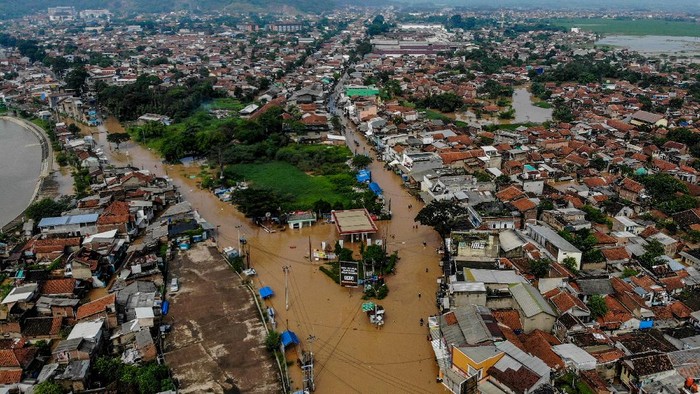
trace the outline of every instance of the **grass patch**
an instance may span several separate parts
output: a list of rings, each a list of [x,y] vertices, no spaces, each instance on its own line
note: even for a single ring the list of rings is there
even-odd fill
[[[283,195],[291,194],[295,202],[294,206],[304,209],[312,208],[314,202],[322,199],[331,203],[341,202],[345,205],[350,203],[347,195],[338,192],[337,187],[338,181],[351,176],[350,174],[326,175],[310,175],[285,162],[276,161],[262,164],[239,164],[231,165],[226,168],[227,175],[232,175],[236,178],[242,179],[258,187],[271,189]]]
[[[700,37],[700,25],[696,23],[680,21],[673,21],[649,19],[618,19],[596,18],[564,18],[560,19],[553,19],[549,22],[556,26],[561,26],[566,28],[579,27],[584,30],[602,34],[617,34],[641,36],[646,35],[671,36],[687,36]]]
[[[442,113],[438,111],[427,109],[425,111],[425,115],[427,119],[434,120],[441,120],[446,123],[452,122],[452,119]]]
[[[237,112],[241,110],[245,107],[245,104],[241,103],[240,100],[232,98],[215,98],[211,103],[207,104],[208,108],[214,110],[229,110]]]
[[[552,104],[549,103],[545,101],[542,101],[534,103],[535,106],[540,108],[549,109],[553,108]]]

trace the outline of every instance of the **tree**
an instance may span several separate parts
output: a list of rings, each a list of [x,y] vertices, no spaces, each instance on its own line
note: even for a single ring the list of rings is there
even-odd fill
[[[124,142],[128,141],[132,138],[131,137],[129,133],[111,133],[107,135],[107,141],[115,144],[116,146],[116,150],[119,150],[119,145]]]
[[[551,261],[546,258],[539,258],[541,259],[531,260],[530,263],[530,273],[536,277],[541,278],[547,275],[550,269]]]
[[[87,78],[89,77],[87,70],[83,66],[79,66],[72,69],[66,76],[65,80],[66,88],[74,90],[76,93],[76,95],[80,95],[83,91],[85,87]]]
[[[47,380],[41,383],[40,383],[34,387],[33,394],[62,394],[65,392],[60,384]]]
[[[578,269],[578,265],[574,257],[567,257],[563,259],[562,264],[564,266],[570,271],[574,273],[576,273]]]
[[[72,123],[68,125],[67,129],[70,133],[75,135],[79,133],[80,133],[80,129],[76,124]]]
[[[645,253],[638,258],[640,262],[645,268],[650,269],[654,266],[658,257],[665,254],[665,250],[663,244],[659,241],[655,239],[651,239],[644,247]]]
[[[62,212],[68,210],[70,206],[67,198],[63,198],[58,200],[54,200],[47,197],[30,205],[25,212],[27,216],[37,222],[43,218],[60,216]]]
[[[273,330],[271,331],[270,331],[265,340],[265,344],[268,350],[273,351],[278,349],[281,341],[281,336],[279,332]]]
[[[608,312],[608,308],[605,302],[604,296],[598,295],[593,295],[589,300],[587,305],[591,313],[592,317],[596,318],[604,316]]]
[[[438,233],[441,238],[446,255],[449,252],[447,248],[446,240],[449,236],[451,232],[460,222],[467,213],[467,209],[452,200],[434,200],[420,210],[414,220],[424,225],[431,226]]]
[[[372,158],[366,155],[360,154],[353,156],[351,163],[351,165],[357,169],[358,169],[364,168],[368,166],[372,163]]]

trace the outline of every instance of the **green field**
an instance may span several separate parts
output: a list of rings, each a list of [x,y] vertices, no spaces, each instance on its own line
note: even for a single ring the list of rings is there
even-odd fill
[[[229,110],[237,112],[241,110],[246,106],[238,100],[233,98],[215,98],[210,104],[206,104],[205,107],[214,110]]]
[[[310,175],[287,163],[276,161],[262,164],[241,164],[231,165],[226,168],[226,174],[250,182],[253,186],[271,189],[285,195],[291,194],[294,198],[294,205],[296,209],[307,209],[312,207],[313,203],[321,199],[331,203],[341,202],[345,204],[350,203],[345,195],[338,193],[333,180],[341,177],[350,178],[349,174],[327,176],[319,175]]]
[[[700,24],[689,22],[645,19],[641,20],[625,19],[589,18],[571,18],[569,19],[553,19],[549,21],[552,25],[566,27],[564,28],[578,27],[586,31],[590,31],[601,34],[609,34],[632,35],[640,36],[645,35],[672,36],[687,36],[700,37]]]

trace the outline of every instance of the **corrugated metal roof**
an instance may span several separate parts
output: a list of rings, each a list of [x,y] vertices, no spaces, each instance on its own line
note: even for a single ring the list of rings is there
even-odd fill
[[[459,351],[460,351],[469,357],[469,358],[477,363],[480,363],[486,360],[497,356],[502,353],[496,346],[492,345],[482,345],[484,346],[468,347],[459,347]]]
[[[498,344],[497,348],[505,353],[523,366],[525,366],[540,376],[549,376],[550,372],[550,367],[545,364],[541,359],[530,355],[524,352],[509,341],[505,341]],[[503,357],[497,364],[499,364],[507,357]],[[512,368],[516,370],[520,368]],[[498,368],[503,371],[504,369]]]
[[[584,350],[574,344],[567,343],[563,344],[552,346],[552,350],[565,360],[571,360],[579,369],[586,370],[595,369],[597,361],[594,357]]]
[[[525,279],[513,270],[500,270],[478,269],[465,268],[464,271],[465,277],[471,282],[478,282],[489,283],[506,284],[521,283],[525,282]]]
[[[502,249],[506,252],[513,250],[526,244],[526,241],[521,238],[514,230],[510,229],[509,230],[503,231],[499,233],[499,244]]]
[[[85,214],[81,215],[77,215],[54,217],[44,218],[40,221],[38,226],[40,227],[59,226],[63,225],[76,224],[89,223],[96,222],[99,216],[98,214]]]
[[[510,286],[509,289],[513,298],[519,305],[526,317],[531,317],[543,312],[555,316],[557,315],[552,308],[538,291],[530,285],[526,283],[520,283]]]

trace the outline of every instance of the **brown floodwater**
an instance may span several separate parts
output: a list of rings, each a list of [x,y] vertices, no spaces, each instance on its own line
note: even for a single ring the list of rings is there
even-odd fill
[[[221,202],[213,193],[197,188],[198,168],[163,164],[157,154],[131,141],[121,145],[120,150],[109,149],[104,127],[92,134],[115,165],[131,162],[134,166],[170,176],[183,195],[204,218],[219,229],[218,245],[238,247],[238,232],[247,239],[250,248],[251,264],[259,273],[254,280],[257,287],[270,286],[276,295],[266,302],[277,311],[277,331],[289,329],[295,332],[301,341],[300,347],[315,353],[315,379],[317,392],[366,393],[416,393],[445,392],[442,385],[436,382],[438,370],[428,338],[427,326],[420,326],[419,320],[437,312],[435,303],[436,279],[440,276],[439,257],[436,252],[441,241],[431,228],[423,226],[414,227],[414,217],[423,204],[408,194],[397,175],[385,170],[381,161],[371,165],[373,179],[383,188],[385,197],[391,200],[393,220],[378,222],[379,232],[376,237],[386,235],[388,252],[398,250],[400,259],[395,275],[388,277],[389,296],[379,302],[386,309],[386,324],[380,329],[375,328],[361,311],[362,289],[343,289],[318,269],[322,262],[309,261],[309,244],[320,249],[322,241],[333,246],[338,237],[334,225],[322,223],[302,229],[268,233],[245,218],[231,204]],[[295,363],[288,367],[293,389],[301,389],[301,370]],[[289,267],[288,288],[290,310],[285,310],[285,290],[284,265]],[[123,130],[120,124],[111,118],[105,122],[106,129],[112,132]],[[359,151],[371,152],[363,140],[354,136],[360,143]],[[295,351],[287,351],[288,355],[295,355]],[[348,142],[355,148],[351,137]]]

